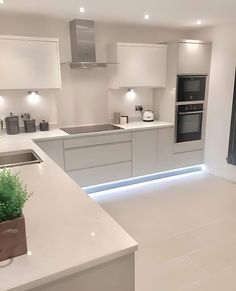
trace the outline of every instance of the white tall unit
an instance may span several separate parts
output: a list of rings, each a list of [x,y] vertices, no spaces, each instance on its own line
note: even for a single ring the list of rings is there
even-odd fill
[[[178,74],[208,74],[209,72],[211,56],[211,44],[209,43],[199,42],[188,42],[184,41],[186,42],[180,42],[178,46]]]
[[[60,59],[59,56],[59,43],[58,39],[14,36],[1,36],[0,37],[0,89],[61,89]]]

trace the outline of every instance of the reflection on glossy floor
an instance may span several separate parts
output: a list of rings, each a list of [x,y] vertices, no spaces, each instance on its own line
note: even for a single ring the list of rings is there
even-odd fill
[[[136,291],[236,291],[236,185],[225,180],[200,172],[185,175],[120,189],[112,190],[94,195],[93,198],[125,229],[139,242],[139,250],[136,255]]]

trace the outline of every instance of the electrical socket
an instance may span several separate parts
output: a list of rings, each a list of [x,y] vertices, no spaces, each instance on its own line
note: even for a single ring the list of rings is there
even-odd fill
[[[135,111],[143,111],[143,106],[141,105],[136,105],[135,107]]]

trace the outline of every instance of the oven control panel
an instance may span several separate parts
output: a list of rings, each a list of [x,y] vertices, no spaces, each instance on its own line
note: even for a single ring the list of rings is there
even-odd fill
[[[199,111],[203,111],[203,104],[188,104],[186,105],[179,105],[178,107],[178,111],[181,112],[190,112]]]

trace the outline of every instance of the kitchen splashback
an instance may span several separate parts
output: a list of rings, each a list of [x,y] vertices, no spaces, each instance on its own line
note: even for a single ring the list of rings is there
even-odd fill
[[[43,120],[48,120],[52,124],[57,124],[57,107],[55,93],[48,91],[44,90],[38,93],[40,94],[35,96],[28,95],[26,91],[20,90],[16,90],[12,91],[8,90],[6,91],[1,91],[0,96],[0,119],[4,119],[11,111],[15,115],[20,115],[25,112],[30,112],[32,117],[35,118],[37,123]],[[20,119],[20,126],[24,125],[20,117]]]

